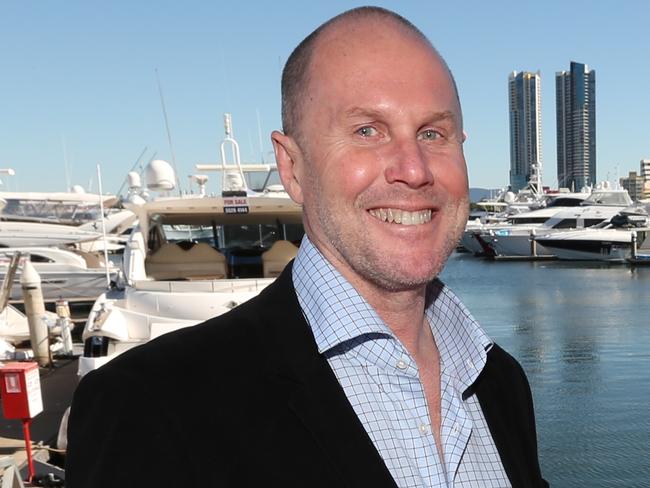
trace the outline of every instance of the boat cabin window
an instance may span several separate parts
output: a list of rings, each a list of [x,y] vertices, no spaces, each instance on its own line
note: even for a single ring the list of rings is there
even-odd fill
[[[281,240],[289,241],[298,247],[305,231],[300,223],[283,223],[279,222],[274,223],[226,224],[210,226],[198,225],[163,224],[152,227],[149,234],[149,250],[156,251],[164,242],[175,243],[184,250],[190,250],[197,242],[206,243],[225,255],[227,264],[229,278],[251,278],[263,276],[262,253],[270,249],[275,242]]]
[[[570,197],[558,197],[550,202],[547,206],[547,208],[554,207],[575,207],[580,206],[584,199],[580,198]]]
[[[29,257],[30,262],[37,263],[51,263],[55,262],[54,260],[45,256],[37,254],[31,254],[30,252]],[[14,253],[12,252],[4,252],[0,254],[0,261],[5,261],[10,262],[11,259]],[[26,256],[21,256],[21,263],[24,258]]]
[[[599,218],[594,218],[590,219],[584,219],[584,227],[590,227],[599,224],[603,222],[603,219]]]
[[[556,224],[551,227],[557,229],[562,229],[577,228],[577,220],[575,219],[563,219]]]
[[[545,222],[549,219],[548,215],[543,217],[539,216],[537,217],[513,217],[509,219],[509,223],[514,224],[540,224]]]
[[[48,257],[36,254],[30,254],[30,262],[37,263],[50,263],[54,262],[54,260],[49,258]]]

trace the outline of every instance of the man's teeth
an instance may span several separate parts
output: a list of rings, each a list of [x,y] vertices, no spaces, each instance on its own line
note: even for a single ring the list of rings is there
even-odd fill
[[[404,225],[417,225],[426,223],[431,220],[432,211],[430,209],[411,212],[403,210],[387,208],[388,209],[381,208],[379,209],[372,209],[368,211],[372,216],[386,222]]]

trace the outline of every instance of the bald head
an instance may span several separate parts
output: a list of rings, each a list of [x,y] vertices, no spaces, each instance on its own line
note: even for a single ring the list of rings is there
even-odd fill
[[[411,37],[424,44],[433,51],[447,70],[458,97],[454,79],[445,62],[425,35],[415,26],[405,18],[389,10],[378,7],[360,7],[345,12],[329,20],[317,28],[298,45],[289,57],[283,71],[281,84],[282,98],[282,120],[284,133],[299,140],[301,135],[300,126],[302,113],[305,108],[305,101],[310,81],[312,61],[323,41],[329,37],[336,36],[342,32],[352,33],[359,24],[380,24],[387,25],[395,29],[403,35]]]

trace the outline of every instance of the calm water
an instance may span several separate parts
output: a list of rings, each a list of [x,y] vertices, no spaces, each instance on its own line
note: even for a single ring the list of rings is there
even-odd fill
[[[458,294],[492,338],[519,360],[528,374],[535,402],[541,463],[544,476],[554,488],[650,487],[650,267],[572,263],[556,261],[534,262],[494,262],[456,253],[450,260],[441,278]]]

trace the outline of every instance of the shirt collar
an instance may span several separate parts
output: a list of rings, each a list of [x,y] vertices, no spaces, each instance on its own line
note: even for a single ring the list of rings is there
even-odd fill
[[[373,308],[321,253],[305,235],[294,263],[292,277],[298,300],[304,315],[313,332],[318,349],[321,354],[345,342],[365,334],[377,333],[397,339]],[[442,367],[457,380],[459,391],[463,392],[475,381],[486,363],[487,352],[492,345],[490,339],[457,297],[440,281],[440,280],[436,279],[429,284],[427,291],[427,305],[425,313],[440,353]]]
[[[441,367],[456,379],[458,390],[463,392],[473,384],[484,367],[487,359],[487,353],[492,346],[493,342],[455,294],[439,280],[435,279],[429,286],[427,292],[427,307],[425,312],[438,348],[441,360]]]
[[[304,315],[313,332],[318,349],[321,354],[342,343],[364,334],[379,333],[392,335],[389,329],[376,312],[356,290],[332,265],[311,242],[305,234],[294,263],[292,276],[298,300]]]

